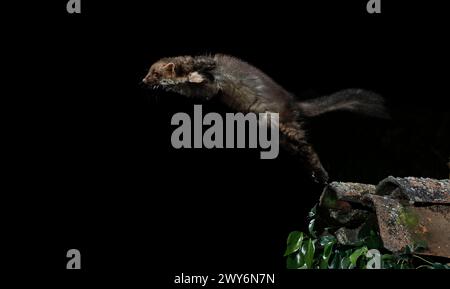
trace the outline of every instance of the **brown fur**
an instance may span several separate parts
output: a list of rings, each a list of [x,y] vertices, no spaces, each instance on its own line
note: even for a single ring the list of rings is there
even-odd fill
[[[143,82],[152,87],[160,87],[190,97],[198,97],[206,99],[216,97],[235,111],[246,113],[275,112],[280,114],[280,144],[294,156],[300,160],[312,174],[313,179],[320,183],[327,183],[328,175],[323,167],[317,154],[306,139],[304,130],[302,126],[303,118],[311,117],[335,110],[348,110],[374,116],[383,117],[387,116],[382,103],[382,98],[371,92],[359,89],[350,89],[341,91],[329,96],[302,102],[298,102],[291,93],[287,91],[259,69],[239,59],[225,55],[218,54],[214,56],[182,56],[162,59],[153,64]]]

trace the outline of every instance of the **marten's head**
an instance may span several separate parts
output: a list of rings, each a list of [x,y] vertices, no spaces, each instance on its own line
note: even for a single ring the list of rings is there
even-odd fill
[[[195,84],[199,84],[205,81],[205,77],[200,73],[194,69],[191,57],[176,57],[172,58],[165,58],[158,61],[151,66],[148,73],[143,80],[144,83],[150,86],[155,87],[159,87],[168,88],[171,86],[188,83]]]
[[[201,58],[188,56],[177,56],[179,57],[165,58],[158,61],[151,66],[148,73],[143,80],[143,83],[152,88],[161,88],[165,90],[177,93],[188,97],[209,99],[218,93],[219,89],[218,85],[215,83],[211,71],[214,69],[215,65],[214,61],[210,58],[205,57]]]

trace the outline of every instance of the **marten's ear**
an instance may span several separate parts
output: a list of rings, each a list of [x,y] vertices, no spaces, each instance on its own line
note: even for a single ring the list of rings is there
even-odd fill
[[[202,75],[195,71],[196,72],[193,72],[189,73],[188,77],[188,81],[192,83],[200,83],[204,81],[205,79]]]
[[[164,70],[170,73],[174,74],[175,72],[175,64],[171,62],[169,63],[168,63],[162,67]]]

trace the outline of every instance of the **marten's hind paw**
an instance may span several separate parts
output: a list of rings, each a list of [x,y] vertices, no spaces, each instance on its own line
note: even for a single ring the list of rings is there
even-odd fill
[[[326,185],[328,182],[329,178],[328,173],[324,170],[320,170],[322,171],[317,171],[312,173],[312,177],[313,181],[319,184]]]

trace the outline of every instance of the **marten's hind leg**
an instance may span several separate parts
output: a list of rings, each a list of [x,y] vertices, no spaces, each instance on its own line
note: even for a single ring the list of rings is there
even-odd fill
[[[319,157],[315,151],[310,144],[306,141],[305,132],[297,122],[281,123],[281,121],[279,125],[280,131],[280,144],[289,152],[294,156],[301,160],[309,171],[312,173],[313,180],[321,184],[326,184],[328,181],[328,174],[321,164]]]

